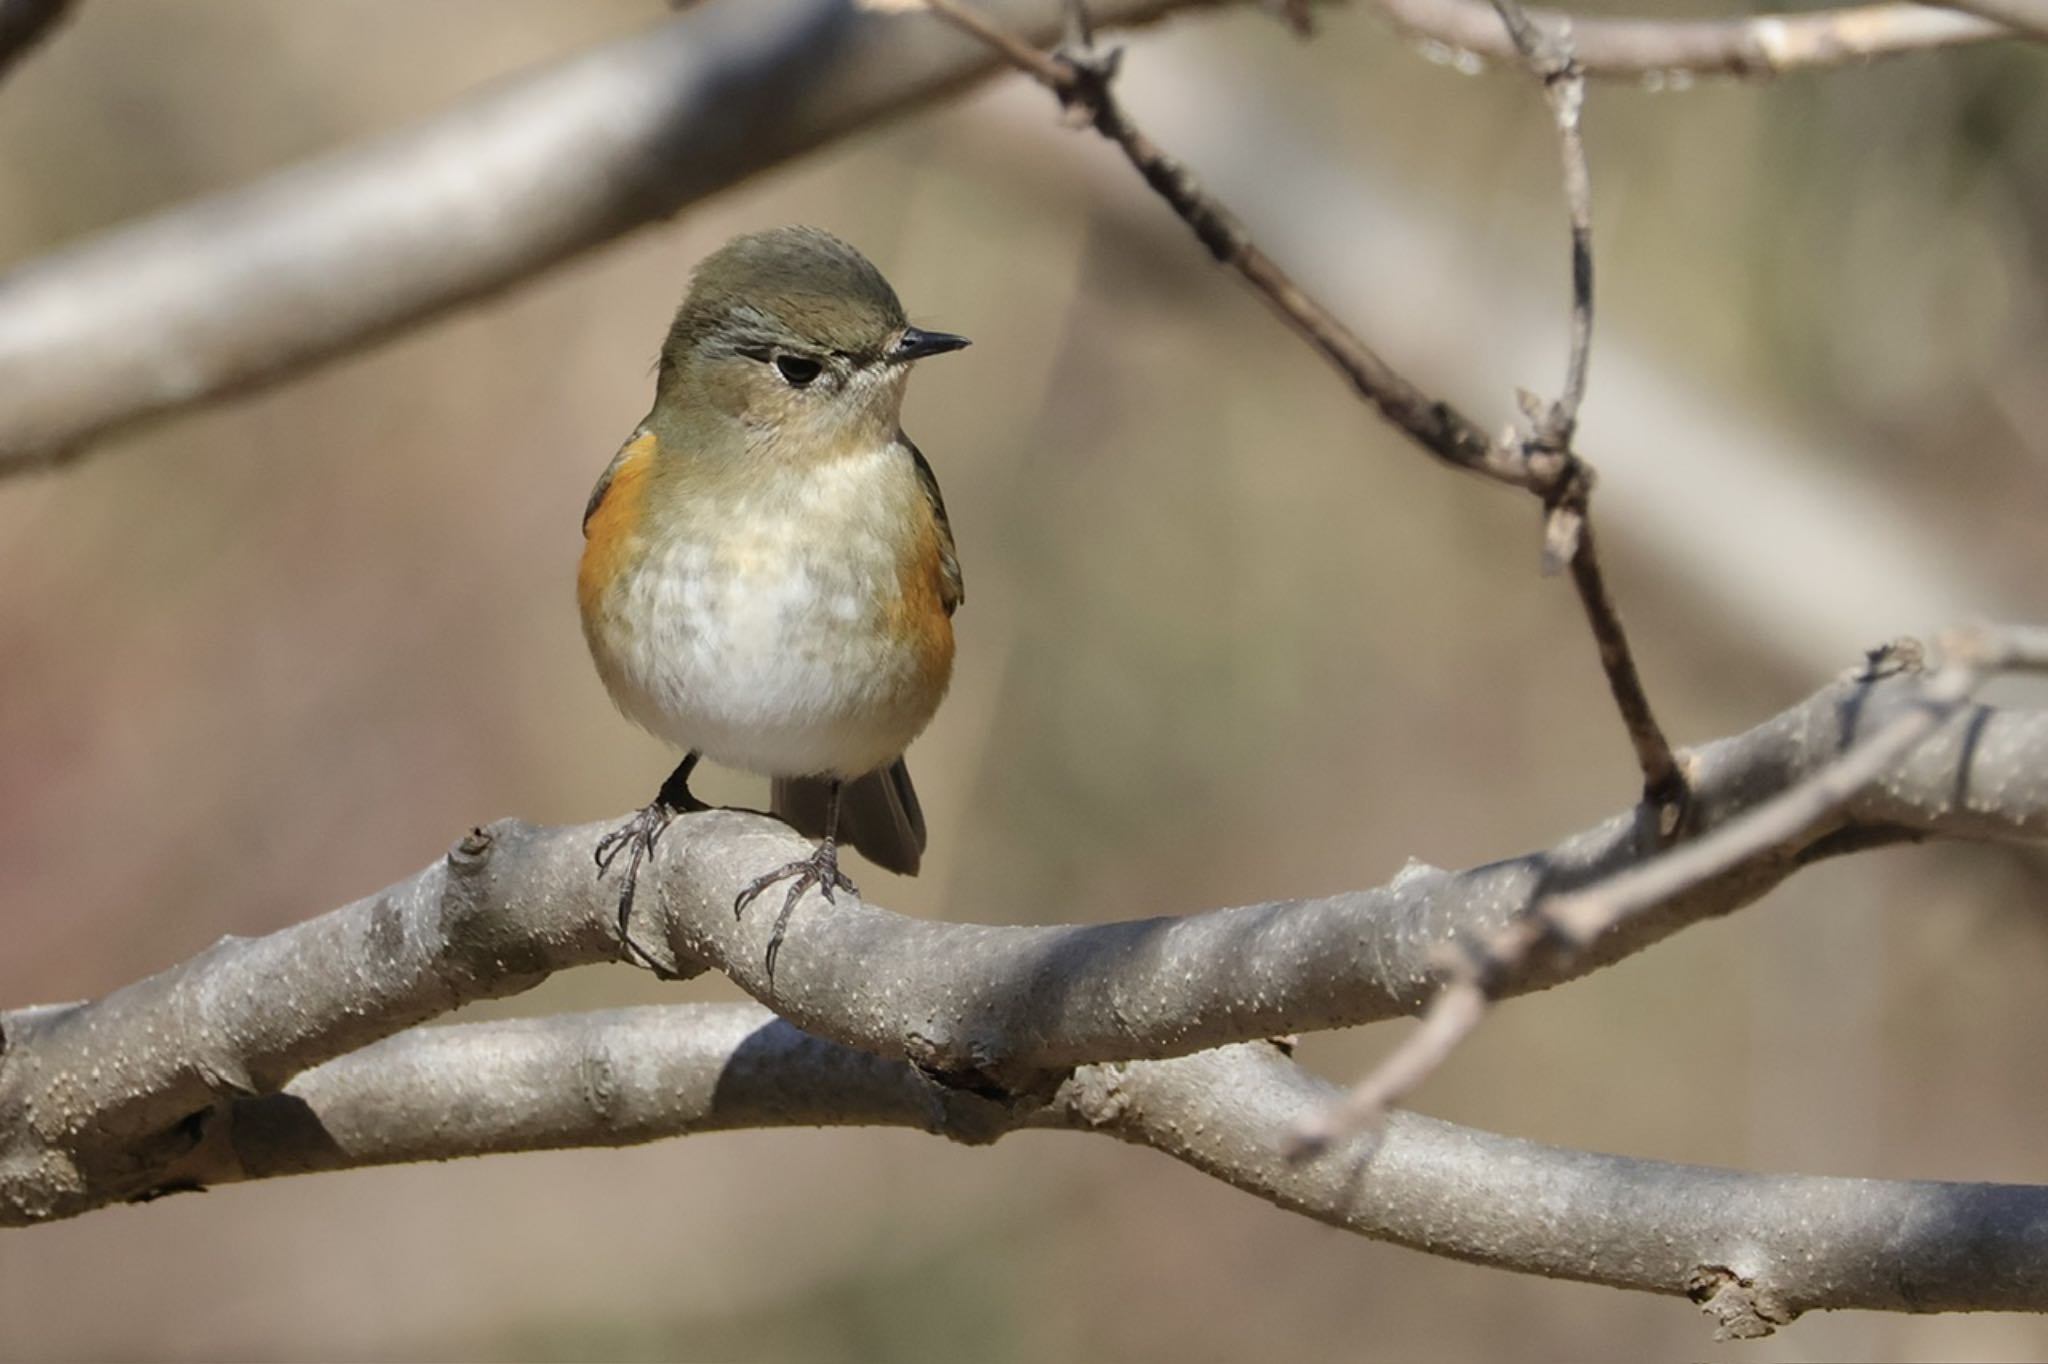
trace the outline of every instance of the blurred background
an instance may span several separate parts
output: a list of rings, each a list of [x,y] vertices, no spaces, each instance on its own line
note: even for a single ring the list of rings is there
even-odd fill
[[[918,321],[972,335],[976,347],[921,370],[905,418],[946,488],[968,584],[954,693],[912,756],[933,834],[918,881],[853,868],[872,899],[902,911],[988,923],[1139,916],[1374,884],[1412,857],[1455,867],[1543,845],[1629,803],[1636,778],[1568,584],[1537,575],[1538,523],[1529,499],[1438,469],[1397,440],[1203,252],[1102,143],[1062,129],[1044,93],[1009,79],[830,148],[515,290],[268,393],[161,424],[63,472],[0,483],[0,1004],[89,997],[174,963],[226,933],[262,934],[411,875],[475,822],[601,820],[644,802],[674,759],[614,713],[587,660],[571,600],[580,511],[592,480],[647,406],[658,342],[693,261],[737,231],[800,220],[841,232],[881,263]],[[2048,1323],[2028,1317],[1813,1316],[1765,1343],[1718,1345],[1686,1302],[1516,1277],[1370,1243],[1276,1210],[1146,1152],[1067,1134],[1024,1134],[972,1151],[909,1132],[744,1133],[234,1187],[0,1236],[0,1354],[8,1358],[724,1359],[1361,1358],[2042,1358]],[[1594,86],[1588,110],[1601,310],[1581,447],[1601,469],[1604,548],[1653,696],[1678,741],[1737,732],[1802,697],[1879,640],[1975,615],[2043,619],[2048,499],[2048,88],[2038,50],[1947,52],[1764,85]],[[1560,1144],[1764,1169],[1971,1180],[2042,1179],[2043,862],[2010,850],[1896,849],[1810,870],[1762,904],[1575,986],[1511,1004],[1413,1102],[1439,1116]],[[1553,132],[1529,80],[1435,61],[1361,4],[1331,12],[1310,44],[1253,12],[1192,19],[1135,39],[1125,65],[1131,107],[1391,359],[1495,427],[1562,375],[1567,259]],[[663,20],[654,0],[357,0],[325,5],[93,0],[0,87],[0,265],[430,113],[501,76]],[[671,987],[611,966],[563,975],[500,1013],[732,995],[720,980]],[[1398,1024],[1308,1042],[1309,1064],[1348,1079],[1399,1036]],[[705,795],[759,806],[763,782],[713,772]]]

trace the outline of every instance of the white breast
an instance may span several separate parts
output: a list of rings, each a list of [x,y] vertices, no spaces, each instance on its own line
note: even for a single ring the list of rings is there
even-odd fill
[[[897,548],[888,534],[916,510],[904,497],[922,497],[905,451],[890,447],[832,463],[734,498],[713,517],[696,518],[709,532],[659,547],[622,575],[599,619],[588,622],[593,651],[612,695],[629,717],[667,741],[727,765],[774,776],[865,773],[896,758],[930,719],[945,688],[942,676],[936,688],[913,643],[891,633],[891,611],[901,593]]]

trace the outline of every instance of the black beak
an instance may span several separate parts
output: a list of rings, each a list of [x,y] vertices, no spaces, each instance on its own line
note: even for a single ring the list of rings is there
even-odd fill
[[[896,345],[890,349],[885,358],[892,363],[905,363],[926,357],[962,349],[970,344],[969,338],[953,334],[924,330],[914,327],[907,327]]]

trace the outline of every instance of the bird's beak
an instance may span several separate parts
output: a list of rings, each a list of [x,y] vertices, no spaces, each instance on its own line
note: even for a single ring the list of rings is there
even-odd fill
[[[885,358],[892,363],[905,363],[926,357],[962,349],[970,344],[968,338],[953,334],[924,330],[914,327],[907,327],[896,345],[889,350]]]

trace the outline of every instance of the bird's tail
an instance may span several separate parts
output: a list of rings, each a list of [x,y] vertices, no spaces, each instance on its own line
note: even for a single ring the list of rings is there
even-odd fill
[[[910,876],[917,874],[928,836],[921,808],[904,761],[900,760],[843,785],[837,837],[886,870]],[[830,783],[822,777],[775,778],[771,792],[771,811],[805,836],[821,838],[825,829]]]

